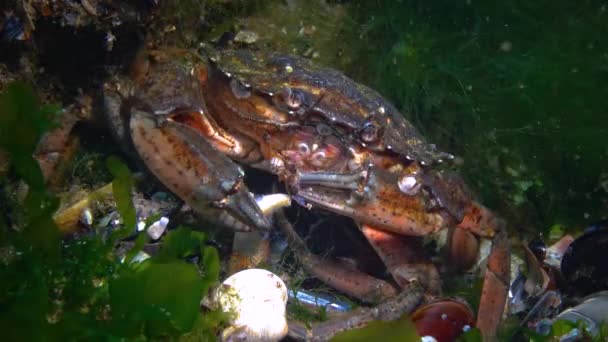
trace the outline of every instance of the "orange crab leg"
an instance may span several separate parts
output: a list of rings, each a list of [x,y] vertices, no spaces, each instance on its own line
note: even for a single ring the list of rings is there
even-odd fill
[[[59,126],[45,134],[38,144],[33,156],[38,161],[46,183],[51,188],[58,186],[61,181],[62,170],[67,161],[71,160],[79,146],[79,140],[72,132],[75,125],[80,119],[68,111],[63,113],[60,119]]]
[[[441,282],[439,274],[434,264],[429,261],[421,247],[416,237],[405,236],[376,229],[368,225],[361,225],[361,231],[380,257],[387,268],[398,285],[403,288],[413,280],[418,280],[426,289],[428,294],[435,295],[441,293]]]
[[[286,236],[292,249],[297,253],[297,256],[305,270],[318,279],[332,287],[342,292],[368,303],[379,303],[396,296],[400,291],[395,286],[388,282],[371,276],[355,269],[348,268],[334,261],[323,259],[309,252],[304,242],[295,231],[283,213],[280,211],[275,214],[277,224]]]
[[[485,341],[496,340],[496,331],[504,310],[509,288],[510,264],[510,255],[507,236],[503,223],[492,214],[489,210],[478,203],[472,201],[463,220],[457,227],[466,229],[484,236],[492,238],[492,247],[491,252],[488,258],[487,267],[485,272],[481,297],[477,317],[476,327],[481,331]]]

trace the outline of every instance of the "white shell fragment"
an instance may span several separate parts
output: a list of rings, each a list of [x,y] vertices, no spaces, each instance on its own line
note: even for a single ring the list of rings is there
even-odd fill
[[[488,258],[491,252],[492,248],[492,241],[488,239],[481,239],[480,242],[479,250],[475,264],[476,265],[476,269],[480,270],[484,270],[486,267],[488,260]]]
[[[278,341],[287,335],[288,329],[285,313],[288,296],[286,284],[278,276],[269,271],[261,269],[249,269],[237,273],[225,280],[211,295],[207,304],[212,307],[219,307],[223,311],[231,314],[230,326],[222,332],[222,341]]]
[[[169,222],[168,218],[163,216],[158,220],[154,222],[150,225],[146,231],[148,235],[152,240],[156,240],[160,238],[165,231],[167,227]],[[137,231],[140,232],[146,229],[146,225],[145,220],[140,220],[137,224]]]
[[[151,256],[145,252],[143,251],[139,251],[133,258],[130,263],[133,264],[142,262],[145,260],[150,258]],[[126,255],[124,255],[120,258],[120,262],[123,263],[126,261]]]
[[[437,342],[437,340],[432,336],[422,336],[421,338],[421,342]]]
[[[161,217],[160,219],[151,224],[147,231],[146,231],[148,235],[152,240],[156,240],[160,238],[163,234],[168,226],[169,220],[167,217]]]
[[[87,207],[88,208],[83,209],[80,214],[79,221],[82,224],[86,227],[91,227],[93,223],[93,214],[91,209]]]
[[[272,194],[256,196],[255,200],[260,208],[264,215],[270,215],[275,211],[284,207],[287,207],[291,205],[291,197],[285,194],[277,193],[276,194]]]

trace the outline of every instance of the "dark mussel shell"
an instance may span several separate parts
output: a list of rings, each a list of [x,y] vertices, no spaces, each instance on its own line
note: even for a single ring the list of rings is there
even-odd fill
[[[414,311],[410,316],[416,328],[417,332],[420,336],[433,336],[437,342],[449,342],[453,341],[465,331],[474,326],[474,315],[469,306],[461,301],[450,299],[445,299],[423,305]]]
[[[561,272],[572,293],[579,295],[588,295],[595,292],[608,289],[608,220],[604,220],[589,227],[584,234],[571,243],[564,255],[561,264]]]
[[[535,237],[534,239],[529,242],[527,246],[531,252],[535,255],[539,262],[543,262],[545,258],[546,254],[546,249],[547,249],[545,244],[541,237]]]
[[[25,40],[27,36],[25,32],[24,26],[20,18],[11,15],[6,17],[4,23],[0,29],[0,41],[5,42],[10,42],[16,40]]]

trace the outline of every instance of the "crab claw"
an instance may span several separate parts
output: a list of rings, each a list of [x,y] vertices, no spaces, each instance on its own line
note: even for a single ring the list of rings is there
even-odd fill
[[[181,198],[196,211],[234,229],[247,231],[253,228],[270,229],[270,223],[243,182],[243,173],[239,166],[218,151],[196,131],[181,123],[168,120],[159,123],[147,112],[133,110],[130,121],[131,139],[139,155],[150,170],[164,185]]]
[[[414,195],[408,195],[401,191],[397,185],[399,180],[397,175],[378,169],[370,170],[369,178],[362,193],[342,188],[334,188],[322,185],[312,185],[301,188],[296,195],[313,204],[326,209],[352,218],[356,221],[380,229],[408,236],[424,236],[435,232],[446,226],[446,217],[438,212],[428,210],[428,200],[421,191]]]

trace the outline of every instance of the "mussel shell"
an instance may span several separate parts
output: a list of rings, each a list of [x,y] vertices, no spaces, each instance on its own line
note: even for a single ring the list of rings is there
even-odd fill
[[[539,261],[539,262],[543,262],[545,258],[546,254],[546,246],[544,242],[541,237],[537,237],[535,238],[529,242],[527,246],[530,250],[536,257]]]
[[[592,226],[588,228],[584,234],[571,243],[564,255],[561,264],[561,271],[565,280],[574,294],[581,295],[587,295],[594,292],[608,289],[608,258],[606,251],[608,248],[608,219]]]
[[[17,17],[13,16],[8,16],[5,21],[3,27],[0,27],[0,40],[4,42],[10,42],[14,40],[25,40],[25,35],[24,26],[21,20]]]
[[[465,331],[474,325],[474,315],[469,306],[463,302],[452,299],[446,299],[423,305],[413,312],[410,317],[414,323],[418,334],[421,336],[432,336],[439,342],[446,342],[453,341]]]

